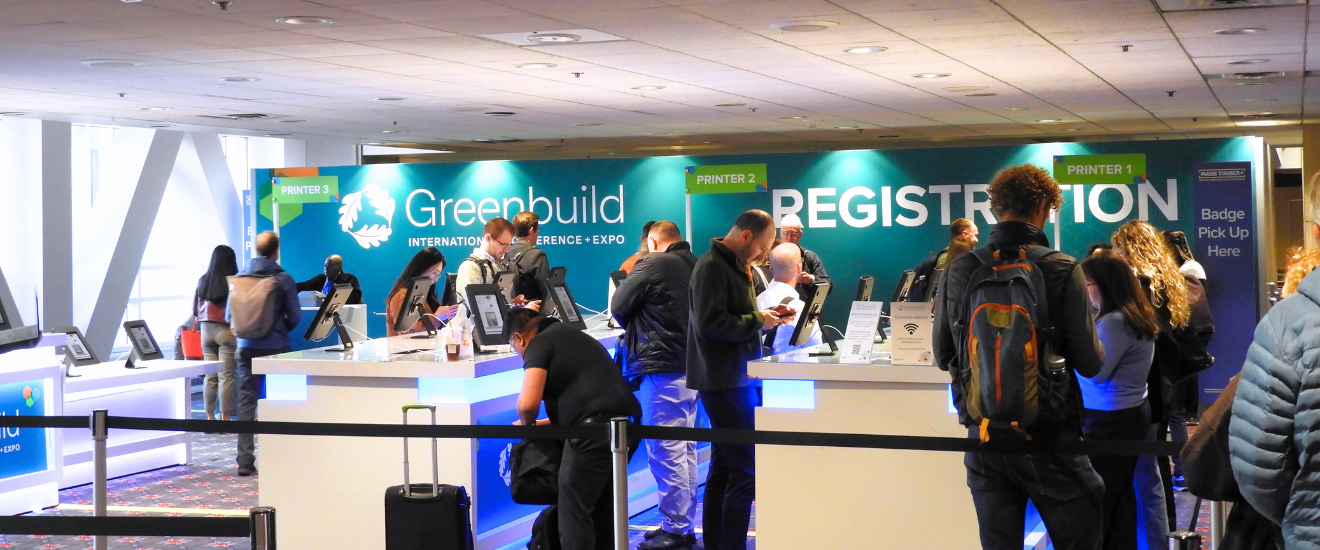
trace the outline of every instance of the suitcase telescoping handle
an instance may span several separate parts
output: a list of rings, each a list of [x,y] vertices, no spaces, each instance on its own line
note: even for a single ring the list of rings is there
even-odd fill
[[[408,437],[403,438],[404,480],[403,486],[405,497],[412,497],[410,477]],[[438,442],[437,438],[431,438],[432,456],[432,470],[433,488],[431,496],[439,496],[438,469]],[[437,425],[437,411],[435,406],[422,404],[409,404],[402,406],[403,424],[408,426],[408,413],[412,410],[422,409],[429,410],[431,414],[431,425]]]

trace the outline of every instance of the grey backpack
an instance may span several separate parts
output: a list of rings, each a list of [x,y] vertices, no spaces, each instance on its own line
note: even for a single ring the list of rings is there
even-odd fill
[[[230,319],[230,329],[235,337],[251,340],[261,339],[269,335],[277,320],[280,279],[275,275],[283,271],[278,271],[274,274],[266,275],[240,275],[227,277],[229,288],[228,312]]]

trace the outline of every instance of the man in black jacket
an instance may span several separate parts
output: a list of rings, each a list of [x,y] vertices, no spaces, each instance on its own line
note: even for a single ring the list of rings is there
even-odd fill
[[[544,293],[541,283],[550,277],[550,266],[545,252],[537,246],[539,235],[539,215],[528,210],[517,214],[512,221],[514,228],[514,240],[505,257],[516,274],[514,295],[522,294],[529,301],[542,300]]]
[[[792,320],[784,309],[756,311],[748,262],[766,254],[773,244],[775,229],[772,217],[762,210],[750,210],[740,215],[727,235],[711,241],[710,250],[697,261],[690,284],[691,305],[687,333],[688,387],[697,390],[714,428],[754,429],[754,409],[761,401],[760,384],[747,378],[747,361],[761,357],[761,331]],[[752,503],[755,497],[755,446],[714,443],[712,449],[703,510],[703,543],[706,550],[745,550]]]
[[[314,291],[329,295],[330,286],[346,284],[351,285],[353,289],[346,304],[350,305],[363,304],[359,280],[353,275],[343,271],[343,258],[338,255],[331,255],[325,260],[323,273],[315,276],[308,280],[296,284],[297,292]]]
[[[1029,498],[1040,512],[1055,548],[1099,550],[1102,541],[1101,508],[1104,486],[1085,455],[1018,455],[987,453],[966,453],[967,480],[977,512],[983,549],[1021,548],[1026,504]],[[1036,262],[1044,278],[1050,322],[1055,330],[1049,344],[1076,374],[1090,377],[1100,373],[1105,357],[1097,338],[1089,305],[1085,278],[1073,257],[1054,251]],[[992,208],[1000,220],[991,232],[989,246],[1004,249],[1050,247],[1043,230],[1051,211],[1061,206],[1062,198],[1058,184],[1044,170],[1029,164],[1002,170],[987,188]],[[966,390],[958,381],[967,379],[956,339],[964,338],[966,329],[956,326],[967,322],[966,293],[970,278],[982,264],[975,254],[961,254],[947,266],[944,288],[936,302],[934,349],[938,367],[953,372],[955,402],[961,422],[969,427],[969,437],[979,438],[979,431],[967,415]],[[1036,440],[1075,440],[1080,438],[1080,399],[1076,391],[1070,391],[1062,422],[1048,430],[1030,432]],[[992,439],[1013,439],[1019,437],[1014,431],[993,431]]]
[[[946,267],[949,260],[949,250],[956,239],[961,238],[969,240],[974,246],[979,240],[979,230],[973,222],[966,218],[959,218],[952,221],[949,231],[950,235],[949,245],[926,259],[914,269],[915,279],[912,284],[907,295],[907,301],[914,302],[924,301],[934,277],[936,268]]]
[[[649,253],[636,262],[631,272],[614,293],[610,311],[625,331],[617,345],[616,361],[622,364],[624,375],[640,392],[644,425],[673,427],[695,427],[697,393],[686,386],[689,285],[697,259],[673,222],[659,221],[652,225],[647,240]],[[639,550],[664,550],[691,547],[696,541],[694,529],[698,480],[695,441],[647,440],[650,469],[657,483],[660,511],[664,517],[663,525],[647,534],[648,540],[639,545]]]

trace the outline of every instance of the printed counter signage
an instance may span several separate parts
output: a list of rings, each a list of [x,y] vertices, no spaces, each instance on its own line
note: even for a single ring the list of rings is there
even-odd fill
[[[710,165],[685,167],[687,194],[743,193],[768,190],[767,171],[765,164],[740,164],[738,165]]]
[[[1053,177],[1062,185],[1082,184],[1136,184],[1146,181],[1146,154],[1098,154],[1096,155],[1058,155],[1053,157]]]
[[[34,428],[0,427],[0,480],[46,470],[48,465],[47,456],[47,430]],[[46,408],[43,382],[38,380],[0,386],[0,416],[44,416]]]
[[[339,198],[338,181],[338,176],[314,176],[310,177],[278,177],[272,179],[273,193],[276,201],[283,204],[324,203],[329,202],[338,202]]]

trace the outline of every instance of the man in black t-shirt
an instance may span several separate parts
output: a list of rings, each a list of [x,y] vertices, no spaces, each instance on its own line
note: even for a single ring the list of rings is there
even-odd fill
[[[528,308],[513,308],[506,316],[504,334],[511,346],[524,359],[524,382],[516,405],[521,425],[534,425],[543,400],[550,420],[540,423],[558,425],[604,424],[612,417],[626,416],[635,422],[641,415],[641,407],[606,348],[589,335]],[[612,464],[609,442],[602,440],[569,440],[565,442],[559,475],[558,525],[562,550],[608,550],[613,548],[612,509]]]

